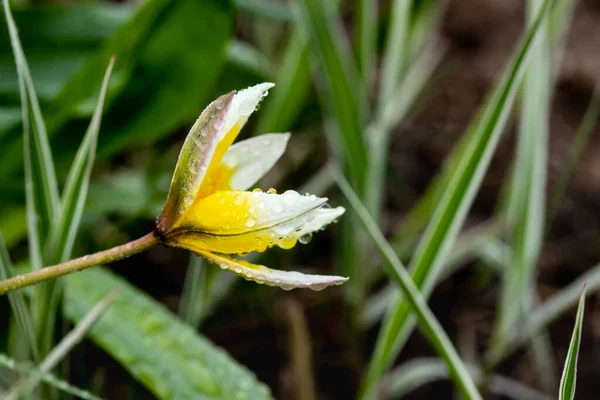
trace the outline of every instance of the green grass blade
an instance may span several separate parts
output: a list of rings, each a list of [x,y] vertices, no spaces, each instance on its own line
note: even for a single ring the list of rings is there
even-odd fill
[[[398,367],[387,376],[385,381],[390,383],[386,388],[386,399],[401,399],[414,389],[436,381],[448,378],[448,371],[443,361],[436,358],[418,358],[409,361]],[[486,387],[491,393],[516,400],[550,400],[550,397],[543,394],[515,380],[499,375],[493,375],[488,377],[488,379]],[[482,371],[474,366],[468,366],[471,374],[479,379],[483,376]]]
[[[547,14],[548,2],[515,55],[505,75],[493,93],[482,113],[469,133],[470,140],[463,142],[464,148],[463,157],[457,161],[454,169],[448,172],[448,181],[443,190],[427,229],[412,259],[411,270],[414,282],[427,298],[437,278],[441,264],[451,248],[464,221],[503,131],[518,88],[531,54],[532,44],[537,36],[540,24]],[[371,360],[367,377],[361,391],[363,399],[370,398],[381,375],[398,353],[400,348],[414,326],[414,319],[410,317],[410,309],[407,302],[403,299],[390,305],[389,317],[380,332],[374,354]]]
[[[526,292],[530,290],[538,255],[540,251],[544,232],[543,221],[545,202],[546,169],[549,123],[549,113],[551,85],[548,21],[544,21],[539,29],[539,37],[532,51],[533,56],[524,80],[524,87],[516,159],[508,202],[508,226],[514,228],[512,235],[513,259],[511,268],[507,268],[502,291],[499,318],[495,333],[496,340],[503,339],[524,310],[524,301],[514,301],[518,299],[525,299]],[[543,3],[538,0],[533,0],[528,3],[530,25],[535,22],[535,17]]]
[[[58,363],[62,361],[76,345],[82,341],[91,327],[106,310],[114,299],[118,294],[114,292],[108,295],[92,308],[88,314],[60,341],[37,367],[38,371],[42,373],[47,373],[56,367]],[[27,379],[21,380],[14,385],[7,397],[11,399],[16,399],[28,396],[37,386],[41,380],[41,376],[31,376]]]
[[[385,183],[384,181],[388,158],[389,136],[393,128],[404,119],[416,102],[418,97],[422,92],[442,58],[444,51],[440,46],[432,45],[424,50],[407,69],[405,77],[399,84],[397,89],[391,92],[389,99],[381,106],[374,121],[369,124],[366,129],[369,147],[368,189],[366,193],[366,203],[372,215],[379,221],[382,194]]]
[[[49,249],[52,253],[48,258],[52,264],[67,261],[70,257],[86,200],[93,165],[96,151],[103,109],[111,73],[114,65],[114,58],[112,58],[105,73],[96,107],[89,126],[70,169],[62,197],[60,213],[57,222],[54,226],[51,242]]]
[[[11,11],[8,0],[4,0],[3,4],[19,78],[21,100],[24,142],[25,172],[25,180],[28,215],[27,216],[29,233],[30,255],[33,267],[38,269],[42,267],[41,247],[49,231],[58,209],[59,202],[58,187],[49,143],[37,96]]]
[[[48,373],[43,373],[27,364],[18,362],[8,357],[7,355],[0,353],[0,366],[4,367],[17,372],[21,374],[25,374],[38,379],[47,384],[68,394],[84,400],[102,400],[98,397],[86,391],[78,388]]]
[[[586,284],[586,295],[589,295],[600,290],[600,265],[596,265],[587,272],[568,285],[543,303],[535,306],[529,313],[529,317],[520,329],[512,333],[507,341],[507,346],[494,353],[489,353],[488,363],[490,367],[494,367],[520,347],[536,336],[541,330],[547,327],[553,322],[573,307],[580,299],[582,286]]]
[[[294,121],[298,117],[310,89],[310,66],[308,52],[305,39],[299,32],[295,30],[286,49],[275,79],[277,89],[265,100],[261,108],[256,130],[257,133],[276,132],[284,132],[290,130]]]
[[[252,16],[279,21],[293,21],[293,15],[290,9],[290,6],[284,3],[272,0],[235,0],[234,2],[239,10],[239,11]]]
[[[357,4],[355,14],[355,20],[358,55],[358,69],[365,83],[365,88],[368,92],[373,75],[373,71],[375,66],[377,53],[376,51],[378,27],[378,2],[369,0],[356,0]]]
[[[574,140],[569,149],[563,165],[560,169],[559,176],[556,184],[551,192],[546,219],[546,232],[549,231],[563,200],[568,186],[578,162],[592,134],[600,116],[600,88],[597,86],[592,96],[592,98],[587,108]]]
[[[101,268],[95,268],[84,272],[70,275],[67,279],[65,302],[67,317],[76,322],[85,317],[93,307],[109,293],[117,291],[119,295],[90,331],[88,336],[124,366],[130,374],[142,383],[160,399],[184,398],[188,399],[217,399],[228,400],[243,397],[254,400],[271,399],[268,388],[257,381],[252,374],[219,349],[198,334],[190,327],[161,305],[120,278]]]
[[[584,287],[580,299],[574,328],[561,379],[559,393],[559,400],[573,400],[575,394],[577,367],[577,363],[581,334],[585,304],[585,294],[586,288]]]
[[[367,99],[358,99],[356,88],[361,85],[353,58],[347,51],[349,46],[344,35],[341,20],[333,2],[314,0],[302,0],[298,2],[299,20],[319,61],[320,70],[324,79],[323,92],[326,106],[330,107],[338,127],[333,129],[337,134],[336,138],[343,149],[344,159],[339,161],[347,167],[353,186],[362,194],[365,189],[365,174],[367,163],[366,147],[363,138],[363,122],[364,112],[361,101]]]
[[[184,321],[194,328],[198,328],[204,314],[204,308],[206,304],[206,296],[208,291],[207,266],[201,258],[192,254],[189,262],[178,312],[183,321]]]
[[[16,291],[8,294],[9,302],[14,316],[21,331],[21,336],[24,337],[34,359],[35,361],[39,358],[35,336],[35,331],[32,323],[27,305],[21,291]],[[7,279],[15,275],[13,268],[2,234],[0,232],[0,280]]]
[[[408,60],[408,36],[410,28],[412,0],[394,0],[392,3],[391,18],[382,65],[379,105],[380,108],[384,106],[400,83],[403,74]]]
[[[336,177],[337,182],[358,217],[361,221],[385,261],[384,266],[388,275],[398,287],[409,304],[410,309],[416,315],[421,330],[439,355],[445,361],[453,381],[457,388],[466,399],[482,399],[473,381],[447,335],[429,308],[424,298],[415,285],[410,276],[390,245],[384,237],[377,225],[368,213],[368,211],[354,192],[346,180],[338,173]]]

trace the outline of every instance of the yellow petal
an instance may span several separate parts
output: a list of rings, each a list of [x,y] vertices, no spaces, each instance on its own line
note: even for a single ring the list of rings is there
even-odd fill
[[[274,193],[235,191],[217,192],[196,202],[183,219],[176,240],[187,245],[194,242],[194,245],[211,251],[230,254],[235,253],[245,253],[253,251],[264,251],[267,247],[275,244],[289,242],[292,233],[300,230],[314,219],[318,208],[325,204],[327,199],[312,195],[304,196],[290,190],[280,195]]]
[[[226,256],[203,251],[197,251],[197,254],[203,257],[212,263],[220,266],[220,267],[234,272],[248,280],[271,286],[277,286],[285,290],[290,290],[296,288],[309,288],[313,290],[321,290],[332,285],[340,285],[347,281],[348,278],[336,276],[302,274],[302,273],[291,271],[283,271],[269,268],[265,266],[253,264],[243,260],[237,260]]]

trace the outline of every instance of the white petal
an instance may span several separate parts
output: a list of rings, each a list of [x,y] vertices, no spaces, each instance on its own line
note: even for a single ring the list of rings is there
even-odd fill
[[[308,288],[318,291],[332,285],[340,285],[347,281],[349,278],[337,276],[317,275],[311,275],[293,271],[284,271],[271,269],[261,265],[257,265],[249,263],[243,260],[237,260],[225,256],[203,251],[197,251],[198,255],[202,256],[212,263],[218,265],[222,268],[234,272],[248,280],[251,280],[257,283],[272,286],[277,286],[285,290],[290,290],[296,288]]]
[[[255,110],[262,99],[268,95],[268,90],[276,85],[273,83],[265,82],[239,91],[234,95],[224,121],[224,125],[222,129],[222,137],[226,135],[236,123],[243,127],[248,118]]]
[[[323,207],[314,211],[310,217],[310,220],[306,222],[303,226],[288,235],[295,240],[300,240],[301,244],[303,241],[303,237],[305,238],[309,236],[306,240],[310,240],[310,235],[315,232],[325,229],[326,226],[338,220],[345,212],[345,207],[327,208]]]
[[[290,137],[289,133],[273,133],[258,136],[239,142],[231,146],[223,158],[222,163],[234,171],[230,179],[230,188],[236,190],[245,190],[251,187],[271,169],[284,152]]]

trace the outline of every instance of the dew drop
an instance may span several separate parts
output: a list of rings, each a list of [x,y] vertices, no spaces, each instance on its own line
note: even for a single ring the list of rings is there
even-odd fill
[[[296,245],[297,241],[296,239],[290,236],[288,236],[284,238],[277,243],[280,248],[285,249],[287,250],[292,248]]]
[[[257,193],[262,193],[262,190],[260,188],[256,188],[252,190],[254,191],[252,192]]]
[[[285,192],[284,192],[282,196],[284,203],[288,205],[294,205],[297,203],[299,194],[295,191],[293,190],[289,190]]]
[[[277,193],[276,189],[272,188],[269,188],[267,191],[267,193],[272,194],[277,194]]]
[[[205,127],[204,127],[200,130],[200,134],[202,137],[206,137],[208,133],[208,129]],[[215,128],[216,126],[216,121],[215,123]]]
[[[257,207],[260,209],[265,209],[266,206],[265,203],[266,202],[260,201],[257,203]]]
[[[248,212],[251,214],[253,214],[256,210],[254,206],[250,206],[248,209]]]
[[[235,267],[234,270],[236,273],[241,274],[242,270],[240,267]]]
[[[195,198],[191,195],[186,195],[184,198],[184,204],[188,206],[192,204],[194,199]]]
[[[249,228],[251,228],[255,226],[257,221],[252,217],[248,217],[246,221],[246,226]]]
[[[219,118],[214,121],[213,125],[216,130],[220,130],[223,126],[225,122],[223,118]]]
[[[279,202],[275,202],[272,207],[272,211],[276,213],[281,213],[283,211],[283,207]]]
[[[234,203],[235,205],[240,206],[244,204],[245,200],[246,200],[244,195],[242,194],[238,194],[234,199]]]
[[[255,109],[252,103],[252,102],[246,100],[242,102],[239,106],[238,111],[241,115],[246,116],[250,115],[254,110]]]
[[[308,233],[301,236],[300,237],[298,241],[302,244],[306,245],[307,244],[311,242],[312,238],[312,233]]]

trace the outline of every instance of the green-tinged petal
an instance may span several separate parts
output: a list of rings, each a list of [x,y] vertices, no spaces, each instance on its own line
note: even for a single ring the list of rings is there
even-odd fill
[[[274,133],[262,135],[245,140],[232,145],[224,156],[221,164],[229,171],[230,176],[227,189],[240,190],[245,190],[251,187],[268,172],[279,159],[284,152],[290,137],[290,133]]]
[[[252,264],[243,260],[234,259],[223,255],[215,254],[205,251],[197,251],[197,254],[203,257],[212,263],[220,266],[220,267],[234,272],[248,280],[271,286],[277,286],[285,290],[290,290],[296,288],[309,288],[317,291],[333,285],[340,285],[349,279],[345,277],[321,275],[311,275],[293,271],[284,271],[267,268],[265,266]]]
[[[210,186],[211,176],[216,173],[223,157],[258,104],[267,94],[269,89],[275,85],[271,83],[264,83],[236,92],[221,96],[207,107],[202,113],[188,134],[180,153],[166,204],[158,220],[158,228],[162,233],[170,230],[188,210],[197,198],[203,197],[212,193]]]

